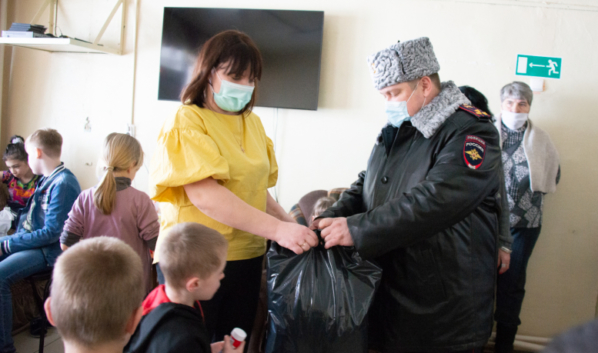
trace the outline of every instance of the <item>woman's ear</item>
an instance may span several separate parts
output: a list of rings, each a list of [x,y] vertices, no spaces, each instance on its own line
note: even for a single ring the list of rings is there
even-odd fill
[[[213,83],[215,75],[215,70],[213,67],[210,71],[210,73],[208,75],[208,83],[211,87],[213,84]]]

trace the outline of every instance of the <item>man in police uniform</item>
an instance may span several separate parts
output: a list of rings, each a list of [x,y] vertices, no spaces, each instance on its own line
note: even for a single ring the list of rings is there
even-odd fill
[[[383,352],[453,352],[481,350],[491,334],[494,291],[497,257],[497,233],[500,204],[496,197],[500,187],[500,160],[499,137],[489,115],[469,105],[469,101],[451,81],[441,83],[438,74],[439,66],[428,37],[393,44],[368,58],[375,88],[384,96],[389,124],[383,128],[372,151],[366,170],[334,206],[320,216],[313,226],[321,229],[327,248],[337,245],[355,246],[362,258],[378,260],[383,269],[383,278],[370,314],[370,349]]]

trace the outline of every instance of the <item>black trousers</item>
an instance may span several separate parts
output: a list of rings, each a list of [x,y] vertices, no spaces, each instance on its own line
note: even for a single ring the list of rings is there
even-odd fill
[[[223,341],[224,335],[229,335],[236,326],[242,329],[247,333],[245,353],[247,352],[255,318],[258,304],[262,273],[263,256],[251,259],[235,261],[228,261],[224,270],[225,276],[221,282],[221,286],[212,299],[208,301],[202,301],[201,304],[204,314],[206,326],[213,342]],[[164,276],[157,265],[159,283],[164,284]]]

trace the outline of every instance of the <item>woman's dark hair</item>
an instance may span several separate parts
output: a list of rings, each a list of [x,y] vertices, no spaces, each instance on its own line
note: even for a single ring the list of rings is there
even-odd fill
[[[493,116],[492,112],[489,110],[487,98],[480,92],[474,88],[469,86],[460,86],[459,88],[462,93],[470,100],[472,105]]]
[[[23,137],[15,135],[10,138],[10,142],[7,146],[3,156],[3,160],[6,161],[9,159],[17,160],[27,162],[28,160],[28,155],[25,150],[24,145],[25,141]]]
[[[226,64],[227,75],[233,75],[241,77],[249,67],[250,79],[256,80],[256,89],[254,89],[251,100],[239,113],[240,115],[253,108],[255,102],[257,87],[257,80],[261,80],[262,68],[262,58],[258,48],[248,35],[239,31],[233,30],[227,30],[216,35],[208,40],[202,47],[194,69],[193,78],[181,94],[181,100],[183,104],[194,104],[200,107],[205,107],[207,94],[209,94],[209,76],[213,69],[218,69],[221,65]]]

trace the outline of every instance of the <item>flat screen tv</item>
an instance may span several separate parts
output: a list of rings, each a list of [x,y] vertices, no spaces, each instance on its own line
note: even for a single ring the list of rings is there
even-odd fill
[[[263,69],[262,78],[259,84],[256,106],[312,110],[317,110],[322,45],[324,12],[318,11],[259,10],[242,9],[165,7],[161,48],[159,87],[158,100],[179,100],[181,91],[190,80],[197,56],[202,46],[210,37],[224,30],[235,29],[248,34],[259,48],[263,58]]]

